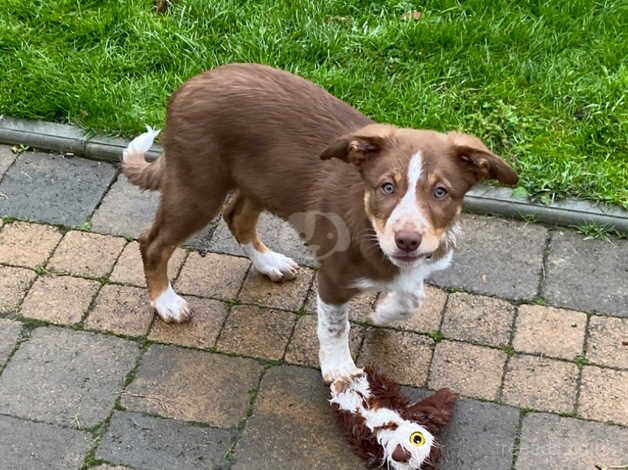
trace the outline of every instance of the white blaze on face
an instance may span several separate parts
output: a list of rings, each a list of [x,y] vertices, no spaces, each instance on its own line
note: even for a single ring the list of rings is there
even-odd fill
[[[417,203],[417,185],[419,180],[423,175],[423,162],[421,152],[417,152],[411,156],[409,163],[406,176],[407,180],[407,190],[389,216],[386,223],[383,234],[378,234],[380,245],[385,253],[390,256],[398,251],[395,242],[395,233],[401,230],[407,230],[417,232],[424,236],[428,225],[428,221],[420,209]],[[422,246],[419,245],[418,253],[423,253]]]

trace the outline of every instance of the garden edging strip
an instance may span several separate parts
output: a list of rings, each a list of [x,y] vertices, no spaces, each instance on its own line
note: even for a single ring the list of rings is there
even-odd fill
[[[593,223],[612,226],[617,231],[628,233],[628,211],[618,207],[601,205],[582,200],[570,199],[545,205],[530,202],[525,199],[513,197],[511,189],[480,185],[469,192],[465,197],[464,207],[469,212],[502,216],[565,226],[589,224]],[[78,156],[117,163],[123,151],[129,141],[121,138],[96,135],[91,136],[79,128],[68,125],[0,116],[0,143],[11,144],[20,144],[42,149],[66,153],[72,153]],[[162,149],[155,144],[147,154],[149,160],[157,158]]]

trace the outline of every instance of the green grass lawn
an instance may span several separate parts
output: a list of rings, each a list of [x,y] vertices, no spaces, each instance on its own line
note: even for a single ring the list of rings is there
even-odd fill
[[[129,136],[142,131],[144,123],[161,126],[167,98],[183,81],[203,70],[228,62],[261,62],[289,70],[313,80],[377,120],[404,126],[444,130],[459,129],[476,134],[513,163],[522,177],[521,190],[544,201],[571,195],[628,206],[627,89],[628,82],[626,29],[628,8],[622,0],[596,1],[575,0],[549,1],[473,0],[461,1],[259,0],[176,0],[165,16],[154,13],[151,0],[1,0],[0,5],[0,113],[12,116],[70,122],[96,131]],[[403,20],[404,12],[421,11],[420,19]]]

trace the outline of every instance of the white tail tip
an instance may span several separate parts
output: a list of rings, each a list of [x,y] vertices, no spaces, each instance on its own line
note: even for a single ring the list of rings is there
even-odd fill
[[[133,153],[144,153],[148,151],[151,147],[160,130],[156,130],[147,125],[146,127],[147,131],[138,136],[131,141],[123,152],[123,160],[126,160],[129,155]]]

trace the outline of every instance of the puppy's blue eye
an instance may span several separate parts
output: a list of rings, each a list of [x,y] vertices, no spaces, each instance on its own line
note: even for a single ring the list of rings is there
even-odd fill
[[[395,189],[393,184],[389,182],[385,183],[381,186],[382,191],[386,194],[393,194]]]
[[[443,199],[448,193],[448,192],[444,187],[440,186],[439,186],[435,188],[433,192],[435,198],[441,200],[439,199]]]

